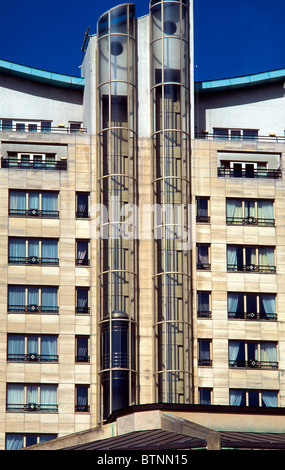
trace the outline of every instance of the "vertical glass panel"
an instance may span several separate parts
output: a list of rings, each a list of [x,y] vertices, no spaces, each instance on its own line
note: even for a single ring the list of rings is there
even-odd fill
[[[99,68],[99,83],[103,83],[107,81],[109,81],[109,38],[108,36],[101,39],[98,44],[98,49],[99,65],[98,70]]]
[[[13,191],[13,190],[9,192],[9,209],[12,214],[15,213],[25,214],[26,204],[26,192],[24,191]]]
[[[168,81],[175,82],[181,82],[181,76],[180,72],[181,66],[181,42],[179,39],[166,37],[163,42],[163,46],[164,50],[163,54],[164,68],[164,82]]]
[[[25,356],[25,336],[23,335],[13,334],[9,334],[8,337],[7,354],[8,352],[8,360],[23,360]]]
[[[128,10],[127,5],[122,5],[111,10],[110,13],[110,33],[113,34],[113,33],[128,34],[128,27],[127,14]]]
[[[107,13],[101,17],[98,21],[98,36],[99,38],[107,34],[109,29],[108,13]]]
[[[110,60],[111,80],[119,80],[128,81],[128,41],[127,36],[118,36],[114,35],[110,37]]]
[[[151,85],[153,86],[156,84],[162,83],[162,70],[163,66],[162,59],[162,40],[158,40],[153,43],[152,48],[152,81]]]
[[[163,8],[163,24],[164,36],[166,35],[175,36],[179,37],[180,35],[180,5],[176,3],[164,3]]]
[[[162,37],[162,19],[161,8],[161,4],[159,4],[151,8],[151,40],[154,40],[158,38]]]

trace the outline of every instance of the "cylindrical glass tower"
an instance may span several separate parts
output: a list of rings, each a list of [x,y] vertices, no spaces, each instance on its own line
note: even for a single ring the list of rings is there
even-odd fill
[[[156,400],[160,402],[177,403],[187,403],[192,402],[190,358],[191,345],[190,330],[190,251],[182,244],[184,233],[189,233],[189,225],[187,206],[190,202],[190,168],[189,77],[189,17],[187,0],[151,0],[150,5],[150,25],[152,117],[153,179],[154,203],[161,208],[161,217],[156,218],[154,224],[155,265],[154,278],[155,300],[155,372]]]
[[[133,4],[124,4],[112,9],[100,17],[97,27],[98,51],[98,84],[99,130],[98,134],[99,152],[99,186],[100,202],[107,210],[107,220],[102,220],[101,231],[103,235],[100,239],[100,270],[99,274],[100,298],[99,326],[100,330],[100,354],[101,416],[104,421],[113,411],[135,403],[136,381],[136,240],[124,234],[122,212],[125,204],[136,204],[136,77],[135,66],[136,62],[135,43],[135,13]]]

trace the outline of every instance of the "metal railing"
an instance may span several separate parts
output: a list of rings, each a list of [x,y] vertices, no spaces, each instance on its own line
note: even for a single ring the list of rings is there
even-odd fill
[[[58,160],[53,162],[41,161],[23,161],[13,158],[7,158],[1,157],[1,168],[22,169],[45,170],[67,170],[67,160]]]
[[[217,176],[220,177],[246,178],[263,178],[276,179],[280,179],[282,175],[282,173],[280,169],[254,169],[250,171],[245,169],[239,170],[226,168],[224,167],[218,167],[217,170]]]
[[[41,306],[39,305],[34,304],[30,305],[8,305],[8,312],[11,313],[58,313],[59,311],[59,307],[57,306]]]
[[[230,319],[234,319],[255,320],[277,320],[277,313],[273,312],[268,313],[250,312],[228,312],[228,318]]]
[[[6,411],[15,412],[34,412],[38,411],[45,412],[58,412],[58,405],[56,404],[40,404],[36,403],[18,404],[13,404],[7,403],[6,407]]]
[[[275,220],[273,219],[259,218],[248,216],[250,217],[226,217],[226,221],[227,225],[250,225],[269,226],[275,226]]]
[[[27,123],[23,123],[24,125],[23,129],[18,127],[20,126],[16,124],[4,125],[2,123],[2,127],[0,127],[0,131],[5,132],[16,132],[34,134],[52,134],[56,133],[73,134],[87,134],[87,128],[83,127],[78,128],[74,128],[69,126],[46,127],[42,127],[38,124],[35,125],[38,126],[30,129]]]
[[[203,216],[197,215],[196,218],[196,222],[205,223],[210,223],[210,217],[208,216]]]
[[[29,217],[50,218],[59,218],[59,211],[44,210],[32,209],[24,210],[26,209],[9,209],[9,216],[18,217]]]
[[[82,307],[76,306],[75,310],[77,314],[78,313],[90,313],[90,307]]]
[[[198,310],[197,312],[197,316],[200,318],[211,318],[212,316],[212,312],[208,310],[209,311],[204,311]]]
[[[59,265],[59,258],[44,258],[35,256],[25,257],[13,257],[9,256],[8,259],[8,263],[10,264],[25,265]]]
[[[235,136],[231,136],[224,134],[225,135],[219,134],[221,135],[206,132],[202,133],[196,133],[195,136],[196,139],[207,140],[223,141],[234,142],[232,143],[239,142],[246,142],[246,143],[250,142],[283,143],[285,142],[285,136],[270,135],[266,136],[259,135]]]
[[[244,360],[240,361],[230,360],[229,363],[229,367],[234,368],[249,368],[268,369],[274,369],[274,370],[278,369],[278,362],[258,361],[260,360],[251,359],[253,360]]]
[[[207,271],[211,270],[211,264],[209,263],[197,263],[196,267],[198,271],[199,270],[209,270]]]
[[[198,366],[212,366],[212,359],[198,359]]]
[[[90,264],[90,259],[80,259],[76,258],[76,266],[89,266]]]
[[[75,405],[75,412],[90,412],[90,405]]]
[[[75,362],[84,363],[89,363],[90,361],[90,356],[76,355],[75,358]]]
[[[83,218],[85,219],[90,217],[89,212],[87,211],[76,211],[76,218]]]
[[[12,354],[8,353],[7,355],[7,359],[8,361],[19,362],[58,362],[58,355],[44,355],[35,353],[25,354]]]
[[[250,265],[244,265],[228,264],[227,267],[227,271],[230,272],[243,272],[272,273],[276,273],[276,268],[275,266],[257,265],[252,264]]]

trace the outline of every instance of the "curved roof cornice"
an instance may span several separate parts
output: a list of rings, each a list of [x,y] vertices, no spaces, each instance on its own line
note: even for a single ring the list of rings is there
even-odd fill
[[[83,89],[85,82],[84,78],[55,73],[42,70],[18,64],[7,61],[0,59],[0,72],[17,76],[30,80],[43,83],[46,83],[50,85],[68,88],[77,89]]]
[[[217,79],[215,80],[195,82],[195,91],[221,91],[234,88],[239,88],[248,86],[253,85],[260,85],[282,80],[285,80],[285,69],[280,69],[271,71],[259,73],[237,77],[222,79]]]

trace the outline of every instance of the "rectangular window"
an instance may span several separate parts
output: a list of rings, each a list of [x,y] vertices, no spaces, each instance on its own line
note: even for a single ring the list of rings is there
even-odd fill
[[[278,407],[278,392],[274,390],[253,390],[232,389],[230,392],[230,406],[251,406],[272,407]]]
[[[79,133],[81,128],[81,124],[83,123],[80,122],[70,122],[70,133]]]
[[[78,192],[76,195],[76,217],[79,218],[88,218],[89,216],[89,193],[82,192]]]
[[[56,192],[45,191],[41,192],[31,191],[13,190],[9,190],[9,216],[24,217],[34,217],[51,218],[55,218],[59,217],[58,204],[58,193]]]
[[[58,287],[52,286],[31,287],[10,285],[8,288],[8,312],[17,313],[58,313]]]
[[[247,272],[270,273],[276,273],[275,258],[275,247],[263,247],[231,245],[227,245],[227,270],[231,272]]]
[[[197,311],[198,317],[203,317],[207,318],[211,317],[210,298],[210,292],[201,291],[197,291],[197,303],[198,301]]]
[[[8,450],[17,450],[34,444],[35,443],[39,443],[48,441],[56,438],[58,434],[37,434],[37,435],[14,433],[6,433],[6,444],[5,449]]]
[[[250,225],[273,226],[275,225],[273,210],[273,200],[249,200],[235,199],[227,198],[226,205],[226,221],[228,225]]]
[[[52,239],[35,239],[13,238],[9,238],[8,245],[8,261],[10,264],[51,265],[59,265],[58,252],[58,240]]]
[[[13,121],[10,119],[2,119],[2,130],[5,131],[12,131],[13,129]]]
[[[199,391],[199,404],[204,405],[210,405],[212,400],[212,389],[208,388],[200,388]]]
[[[79,266],[88,266],[90,265],[89,252],[89,240],[77,240],[76,243],[76,265]]]
[[[202,223],[208,223],[210,222],[209,211],[209,198],[207,197],[200,197],[200,196],[196,198],[197,210],[196,217],[196,221]]]
[[[88,313],[90,312],[89,303],[89,288],[81,287],[77,287],[76,290],[76,313]]]
[[[264,369],[278,369],[277,356],[277,342],[249,342],[243,341],[229,340],[229,366],[232,367],[255,368]]]
[[[89,399],[89,386],[85,385],[76,385],[75,390],[76,396],[76,400],[75,411],[78,412],[89,412],[90,410],[90,406],[88,405]]]
[[[211,340],[203,339],[199,339],[198,342],[198,365],[201,366],[210,366],[212,365],[211,352]]]
[[[7,361],[21,362],[25,361],[30,362],[58,362],[57,345],[57,335],[44,335],[38,336],[34,335],[30,335],[8,334],[7,349]]]
[[[57,397],[57,385],[51,385],[39,384],[41,385],[11,383],[7,385],[6,410],[12,412],[10,411],[16,412],[20,411],[33,412],[39,411],[48,412],[58,412]]]
[[[210,245],[206,244],[197,244],[197,269],[202,270],[209,270],[211,269],[210,258]]]
[[[76,362],[85,363],[90,361],[90,358],[88,353],[89,349],[89,337],[87,336],[76,336],[76,351],[75,360]]]
[[[50,133],[51,131],[51,122],[49,121],[42,121],[41,124],[41,132],[46,133]]]

